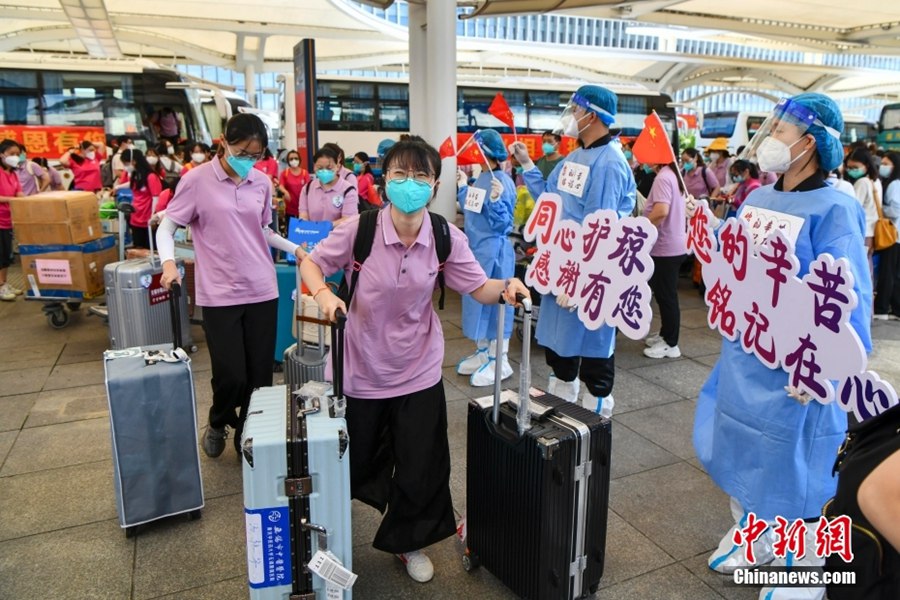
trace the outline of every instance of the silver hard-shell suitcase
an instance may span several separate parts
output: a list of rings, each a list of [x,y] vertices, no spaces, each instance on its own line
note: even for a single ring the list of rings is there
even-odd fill
[[[242,436],[243,485],[247,541],[248,579],[251,600],[324,599],[350,599],[355,575],[351,574],[352,544],[350,512],[349,440],[342,412],[343,398],[340,387],[342,359],[339,348],[334,358],[336,372],[334,388],[323,382],[311,382],[299,393],[291,393],[286,385],[258,389],[252,395]],[[324,554],[330,561],[330,581],[310,572],[308,565]]]
[[[128,538],[133,535],[137,526],[164,517],[187,513],[195,520],[204,504],[197,435],[196,407],[190,359],[182,350],[172,343],[108,351],[104,353],[106,383],[110,420],[115,489],[119,521]],[[180,286],[173,285],[173,301],[168,302],[174,323],[180,315],[177,309]]]

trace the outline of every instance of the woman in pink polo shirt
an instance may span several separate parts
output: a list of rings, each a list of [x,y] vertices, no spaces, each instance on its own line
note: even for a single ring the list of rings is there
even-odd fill
[[[359,203],[355,179],[352,184],[348,179],[339,176],[339,158],[335,151],[324,146],[313,155],[313,166],[316,177],[301,190],[298,210],[300,219],[311,221],[331,221],[336,224],[346,217],[359,214]]]
[[[455,522],[449,486],[450,464],[445,400],[441,366],[444,358],[444,340],[440,321],[431,303],[439,269],[433,230],[426,206],[434,195],[441,170],[441,160],[437,151],[419,138],[394,144],[383,160],[389,209],[378,211],[372,251],[359,272],[358,284],[349,309],[346,328],[345,382],[348,432],[353,441],[349,449],[352,496],[386,513],[372,545],[380,550],[397,554],[414,580],[425,583],[433,577],[433,566],[421,549],[454,534]],[[322,276],[350,268],[359,221],[357,216],[339,226],[301,263],[302,278],[326,316],[333,321],[336,309],[346,310],[346,306],[325,284]],[[509,298],[528,293],[521,281],[488,279],[469,248],[465,235],[449,224],[451,250],[443,270],[447,286],[486,304],[497,303],[502,292]]]
[[[680,326],[680,311],[677,287],[679,269],[686,257],[687,242],[685,208],[685,190],[677,175],[677,166],[673,163],[653,166],[657,173],[643,213],[657,229],[658,237],[650,253],[655,267],[649,283],[660,311],[661,327],[659,334],[648,337],[645,342],[648,347],[644,349],[644,355],[650,358],[677,358],[682,355],[678,346]]]
[[[103,144],[95,144],[86,140],[80,144],[80,153],[76,152],[77,148],[72,148],[61,156],[59,160],[62,165],[71,169],[73,173],[73,189],[82,191],[97,192],[103,187],[100,169],[104,153],[98,151],[98,147],[105,149]]]
[[[174,232],[177,227],[190,225],[196,257],[195,281],[197,305],[203,307],[204,329],[212,366],[213,402],[202,441],[204,452],[211,457],[217,457],[224,451],[228,427],[234,429],[234,446],[239,455],[240,437],[252,389],[272,385],[272,358],[275,348],[278,290],[270,246],[293,254],[301,260],[306,252],[270,230],[272,186],[267,176],[254,168],[268,142],[266,128],[258,116],[239,113],[228,120],[218,154],[210,161],[195,167],[182,177],[157,232],[158,249],[163,265],[162,284],[167,287],[181,279],[174,261]]]
[[[12,301],[23,292],[7,283],[7,272],[13,261],[13,227],[9,202],[11,198],[24,196],[20,182],[16,173],[16,168],[19,161],[20,149],[15,140],[5,139],[0,142],[0,300],[7,301]]]

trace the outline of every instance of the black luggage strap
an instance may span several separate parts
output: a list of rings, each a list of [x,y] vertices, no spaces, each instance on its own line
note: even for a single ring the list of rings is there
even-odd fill
[[[342,284],[339,294],[349,309],[357,284],[360,269],[370,254],[375,235],[378,214],[382,211],[366,211],[360,214],[358,232],[354,243],[352,272],[348,289],[346,282]],[[437,279],[440,290],[440,295],[438,303],[439,309],[444,310],[445,290],[444,268],[451,251],[451,240],[449,226],[446,219],[441,215],[429,212],[435,244],[435,249],[438,260],[438,272]]]

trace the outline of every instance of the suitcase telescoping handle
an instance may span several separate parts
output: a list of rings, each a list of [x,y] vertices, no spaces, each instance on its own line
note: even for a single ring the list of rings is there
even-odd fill
[[[517,412],[517,427],[520,436],[530,427],[529,403],[530,377],[530,355],[531,321],[532,304],[530,299],[521,294],[517,294],[516,298],[518,302],[522,303],[525,311],[525,327],[523,337],[523,349],[522,362],[520,366],[520,388]],[[494,397],[492,418],[495,426],[499,426],[499,414],[502,380],[502,367],[504,356],[504,342],[505,301],[502,294],[499,299],[497,322],[497,334],[495,344],[496,361],[495,366]]]
[[[346,322],[346,315],[342,310],[338,309],[335,314],[335,323],[331,328],[332,373],[333,375],[333,396],[340,399],[343,395],[344,344],[345,339],[344,330]]]
[[[318,309],[317,319],[309,318],[304,315],[302,292],[303,286],[299,265],[296,267],[296,274],[297,280],[295,294],[296,294],[295,309],[297,313],[295,317],[300,324],[297,328],[297,350],[302,356],[305,351],[305,346],[303,338],[303,323],[313,323],[317,325],[318,333],[318,351],[320,356],[324,356],[326,322],[322,314],[321,309]]]
[[[172,282],[170,292],[170,312],[172,321],[173,337],[173,351],[178,349],[182,343],[182,339],[180,305],[182,290],[181,284],[177,282]]]

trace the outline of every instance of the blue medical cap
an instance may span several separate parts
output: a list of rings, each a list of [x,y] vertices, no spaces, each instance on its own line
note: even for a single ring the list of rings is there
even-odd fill
[[[389,149],[396,143],[394,139],[386,138],[379,142],[377,149],[377,154],[382,157],[386,154]]]
[[[843,118],[840,109],[832,99],[820,93],[804,93],[791,98],[792,102],[802,105],[816,114],[817,120],[812,123],[806,131],[814,137],[821,168],[827,171],[835,169],[843,161],[844,155],[843,147],[840,136],[844,128]]]
[[[506,160],[508,156],[507,150],[499,133],[492,129],[481,130],[478,141],[481,145],[485,155],[496,160],[501,161]]]
[[[572,101],[586,109],[591,111],[598,115],[603,123],[608,126],[614,123],[614,118],[617,113],[617,97],[615,93],[603,87],[596,85],[588,84],[580,87],[573,96]]]

